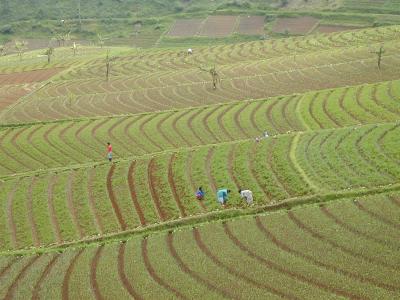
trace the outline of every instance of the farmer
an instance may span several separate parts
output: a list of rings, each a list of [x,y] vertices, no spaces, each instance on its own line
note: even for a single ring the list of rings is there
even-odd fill
[[[239,193],[242,198],[246,201],[248,205],[251,205],[253,202],[253,195],[251,191],[249,190],[243,190],[239,189]]]
[[[190,47],[187,51],[188,56],[189,55],[192,55],[193,53],[193,51]]]
[[[224,189],[219,189],[217,192],[217,200],[222,206],[226,206],[225,205],[228,199],[228,195],[231,191],[229,189],[223,188]]]
[[[196,196],[197,200],[203,200],[204,198],[205,193],[204,192],[202,188],[203,187],[199,187],[197,191],[196,192]]]
[[[109,141],[108,143],[107,141],[107,157],[110,163],[112,160],[112,146]]]

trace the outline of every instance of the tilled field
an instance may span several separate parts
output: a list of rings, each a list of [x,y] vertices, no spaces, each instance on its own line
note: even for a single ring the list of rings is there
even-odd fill
[[[0,299],[98,299],[223,298],[234,299],[311,298],[396,299],[400,296],[398,242],[400,195],[400,138],[400,75],[398,49],[399,27],[384,27],[293,38],[200,48],[190,57],[172,49],[156,49],[145,51],[122,50],[113,62],[110,81],[103,80],[104,56],[89,49],[87,56],[67,57],[56,64],[65,68],[56,75],[33,55],[27,53],[25,65],[18,61],[0,65],[4,82],[0,86],[0,97],[20,97],[20,88],[35,92],[4,109],[0,115]],[[209,74],[198,67],[207,68],[210,59],[214,60],[221,80],[213,90]],[[220,187],[232,190],[225,208],[218,204],[214,195]],[[249,206],[239,196],[238,189],[253,190],[254,204]],[[383,43],[385,50],[380,70],[372,51]],[[197,200],[193,194],[200,185],[205,190],[205,199]],[[107,161],[106,142],[113,145],[113,162]],[[32,77],[49,83],[30,83]],[[2,105],[11,103],[2,99]]]

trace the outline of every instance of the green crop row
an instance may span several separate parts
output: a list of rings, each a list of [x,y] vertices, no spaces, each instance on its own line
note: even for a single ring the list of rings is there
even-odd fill
[[[287,199],[319,194],[333,194],[350,190],[361,191],[367,188],[388,186],[397,182],[399,176],[398,161],[392,152],[384,152],[386,142],[396,140],[395,147],[398,156],[399,141],[393,138],[400,133],[398,123],[393,123],[283,135],[264,139],[257,143],[253,140],[233,142],[165,153],[130,161],[120,161],[113,164],[102,164],[95,167],[84,167],[56,173],[9,179],[2,184],[0,197],[3,204],[0,214],[3,225],[0,234],[2,249],[17,249],[73,241],[99,234],[114,233],[201,214],[208,211],[216,211],[220,209],[215,197],[216,190],[224,187],[233,190],[227,208],[247,207],[236,191],[240,188],[252,189],[257,207]],[[203,201],[197,201],[193,195],[198,186],[203,186],[206,196]]]
[[[367,85],[305,93],[301,95],[196,108],[132,116],[41,124],[25,125],[13,128],[4,128],[0,131],[1,155],[4,159],[0,161],[0,171],[1,175],[58,167],[77,165],[90,162],[97,162],[105,159],[106,151],[105,142],[112,142],[115,158],[125,158],[174,149],[246,139],[254,139],[262,135],[266,131],[271,135],[295,131],[302,131],[344,127],[357,125],[397,121],[400,110],[399,102],[395,100],[400,94],[399,80],[372,85]]]
[[[143,237],[132,237],[125,241],[77,249],[67,249],[63,252],[20,257],[0,256],[0,297],[7,298],[19,297],[24,298],[110,298],[127,299],[131,297],[144,299],[163,298],[262,298],[324,298],[337,297],[393,299],[399,296],[399,260],[396,250],[399,246],[396,226],[387,224],[378,218],[384,209],[399,214],[399,193],[393,192],[387,194],[367,196],[359,199],[345,199],[324,205],[302,207],[292,210],[240,218],[224,222],[214,222],[195,227],[166,232],[162,232]],[[381,235],[382,230],[385,234],[385,240]]]

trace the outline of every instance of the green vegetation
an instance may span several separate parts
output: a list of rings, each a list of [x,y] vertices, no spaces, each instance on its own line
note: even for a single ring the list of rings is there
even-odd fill
[[[318,1],[198,1],[113,1],[77,1],[57,3],[35,0],[33,9],[17,16],[16,4],[2,0],[9,19],[1,19],[11,29],[28,24],[39,14],[43,33],[56,37],[51,43],[36,44],[38,50],[28,51],[34,40],[20,36],[14,53],[0,57],[0,260],[0,299],[90,299],[221,298],[241,299],[308,298],[395,299],[399,297],[398,240],[400,197],[400,139],[399,26],[376,27],[331,33],[316,33],[317,28],[332,30],[327,24],[371,25],[379,18],[390,17],[396,24],[395,1],[382,1],[381,7],[367,1],[358,10],[351,1],[330,1],[323,5]],[[300,19],[309,35],[278,38],[237,35],[238,30],[258,30],[264,18],[247,18],[246,15],[267,15],[264,32],[279,24],[278,32],[293,21],[282,17],[314,16]],[[196,35],[207,33],[209,38],[177,38],[165,34],[177,18],[187,18],[175,32],[185,34],[185,24],[208,24],[197,31]],[[215,197],[218,188],[231,189],[226,206],[220,206]],[[238,194],[239,188],[253,191],[254,205],[248,205]],[[225,37],[222,29],[212,30],[212,23],[224,23],[232,34]],[[113,162],[107,160],[107,142],[112,142]],[[201,185],[206,197],[198,201],[194,193]],[[10,37],[17,33],[6,27],[0,35]],[[124,45],[128,40],[129,46],[158,47],[147,49],[111,45]],[[62,10],[64,22],[57,21]],[[82,40],[89,38],[96,44]]]

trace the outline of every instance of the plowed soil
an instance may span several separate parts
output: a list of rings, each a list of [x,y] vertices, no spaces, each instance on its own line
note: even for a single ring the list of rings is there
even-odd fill
[[[276,22],[273,28],[273,31],[277,33],[284,33],[287,31],[292,34],[306,34],[318,23],[318,19],[312,17],[304,16],[306,17],[290,18],[279,18]]]

